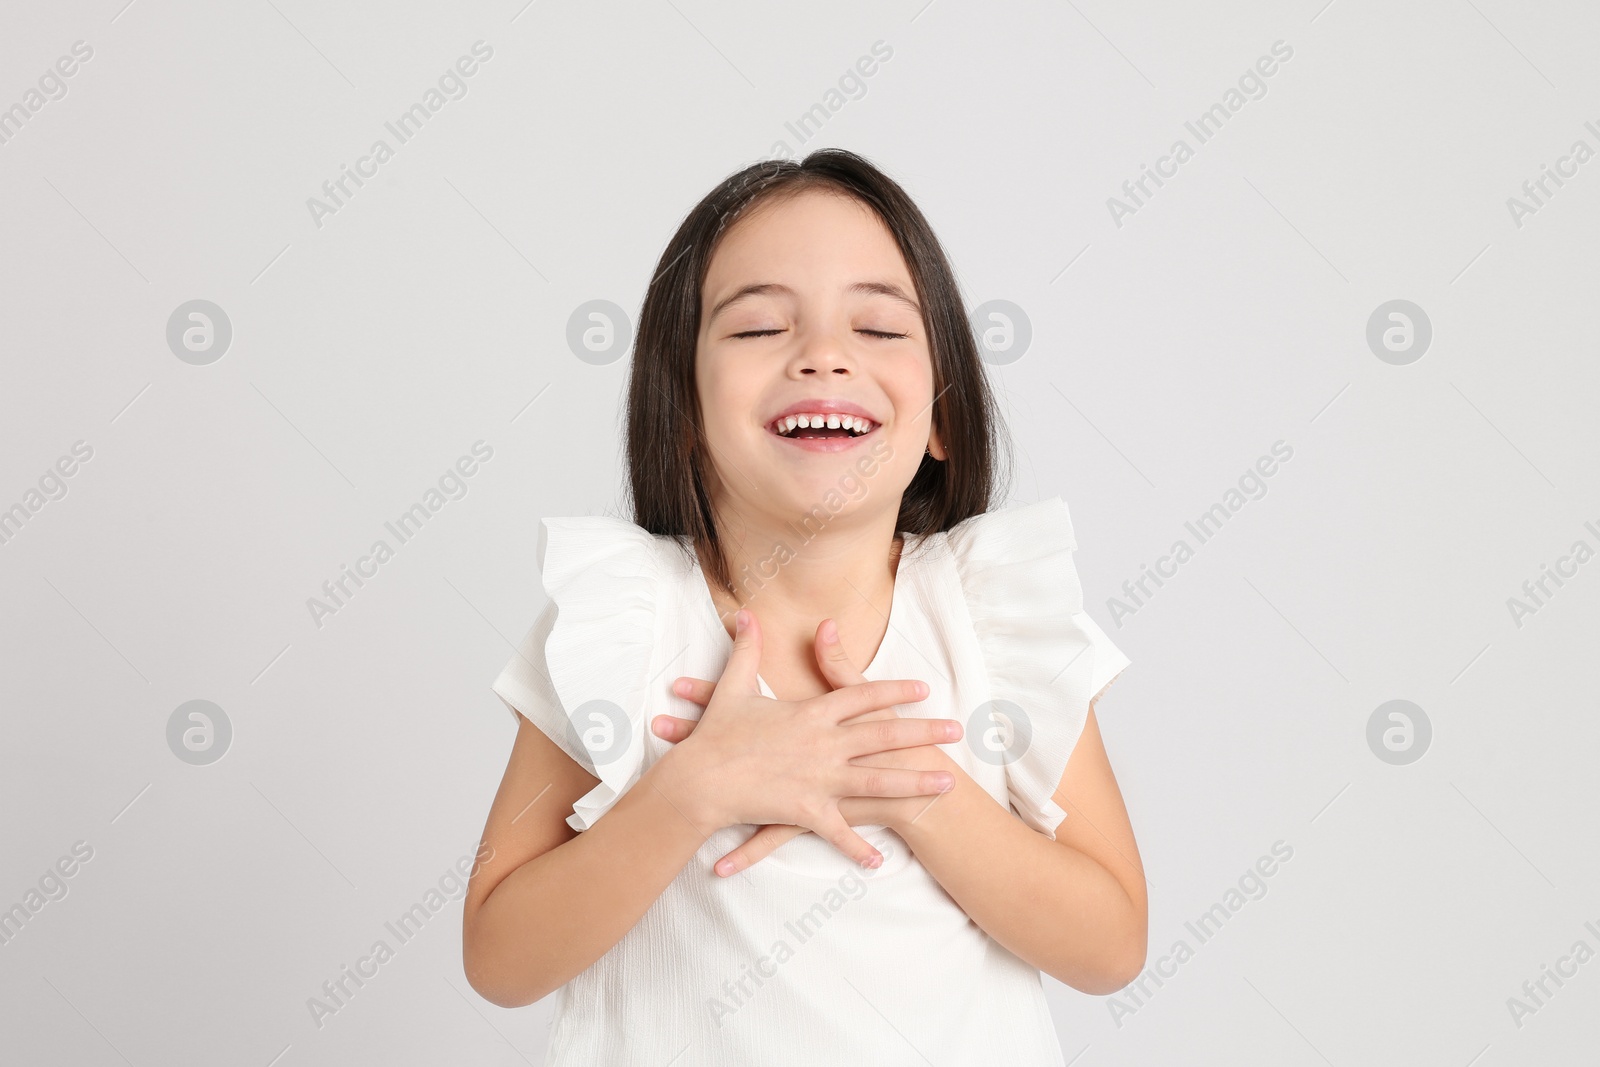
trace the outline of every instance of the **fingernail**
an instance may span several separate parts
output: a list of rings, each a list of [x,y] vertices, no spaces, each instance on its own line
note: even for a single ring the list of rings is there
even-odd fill
[[[950,721],[945,724],[943,732],[945,737],[950,740],[955,740],[960,736],[961,728],[957,722]]]
[[[917,691],[920,697],[926,697],[930,691],[928,684],[918,680],[917,687]]]
[[[742,633],[748,622],[748,612],[744,609],[740,609],[736,615],[736,633]]]
[[[714,868],[717,873],[724,876],[733,873],[734,865],[731,860],[723,859],[718,862]]]
[[[953,776],[947,773],[940,773],[935,776],[935,783],[941,792],[947,792],[954,788],[954,781]]]
[[[837,643],[838,638],[836,625],[833,620],[829,619],[824,622],[823,627],[823,633],[824,641],[830,644]]]

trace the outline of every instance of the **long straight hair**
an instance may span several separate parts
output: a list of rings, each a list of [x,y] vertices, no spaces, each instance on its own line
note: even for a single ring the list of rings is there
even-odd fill
[[[997,481],[996,451],[1008,443],[951,266],[929,223],[901,186],[860,155],[841,149],[821,149],[801,161],[773,160],[751,165],[727,177],[689,212],[662,253],[642,304],[627,389],[626,448],[633,521],[652,534],[674,536],[693,545],[712,580],[732,594],[733,590],[706,486],[707,452],[695,373],[703,284],[719,242],[730,226],[758,204],[818,188],[850,196],[875,212],[894,236],[914,284],[930,346],[934,391],[932,421],[948,454],[944,462],[926,455],[903,495],[897,518],[898,533],[920,536],[949,529],[963,520],[988,511],[1004,489]]]

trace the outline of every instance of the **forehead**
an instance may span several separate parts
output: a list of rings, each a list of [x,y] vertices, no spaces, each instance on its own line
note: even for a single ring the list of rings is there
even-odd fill
[[[893,234],[872,209],[850,196],[829,190],[809,189],[801,193],[766,201],[749,210],[725,233],[712,258],[702,292],[703,305],[719,299],[720,292],[753,282],[777,281],[801,290],[808,285],[844,284],[862,277],[876,277],[900,282],[907,291],[911,290],[910,275]]]

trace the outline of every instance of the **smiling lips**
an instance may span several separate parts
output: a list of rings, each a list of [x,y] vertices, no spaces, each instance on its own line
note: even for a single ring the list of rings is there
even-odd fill
[[[871,420],[857,415],[819,412],[791,414],[775,420],[769,427],[770,431],[784,437],[817,437],[864,436],[878,425]]]
[[[767,431],[808,451],[834,452],[852,448],[855,442],[875,432],[880,425],[856,405],[841,401],[813,401],[798,403],[768,423]]]

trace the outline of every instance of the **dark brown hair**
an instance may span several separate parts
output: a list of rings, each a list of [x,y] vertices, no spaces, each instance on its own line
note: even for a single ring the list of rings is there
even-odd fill
[[[1003,488],[997,484],[996,449],[1006,443],[1002,423],[950,263],[926,218],[900,186],[863,157],[843,149],[821,149],[801,161],[771,160],[751,165],[727,177],[688,213],[662,254],[642,304],[627,389],[626,450],[634,522],[650,533],[689,539],[716,584],[733,591],[704,479],[707,459],[695,372],[703,284],[721,237],[733,223],[759,203],[817,188],[850,196],[874,211],[894,236],[914,284],[929,342],[934,384],[933,422],[948,453],[945,462],[926,456],[903,495],[896,531],[918,536],[946,530],[965,519],[988,511]]]

